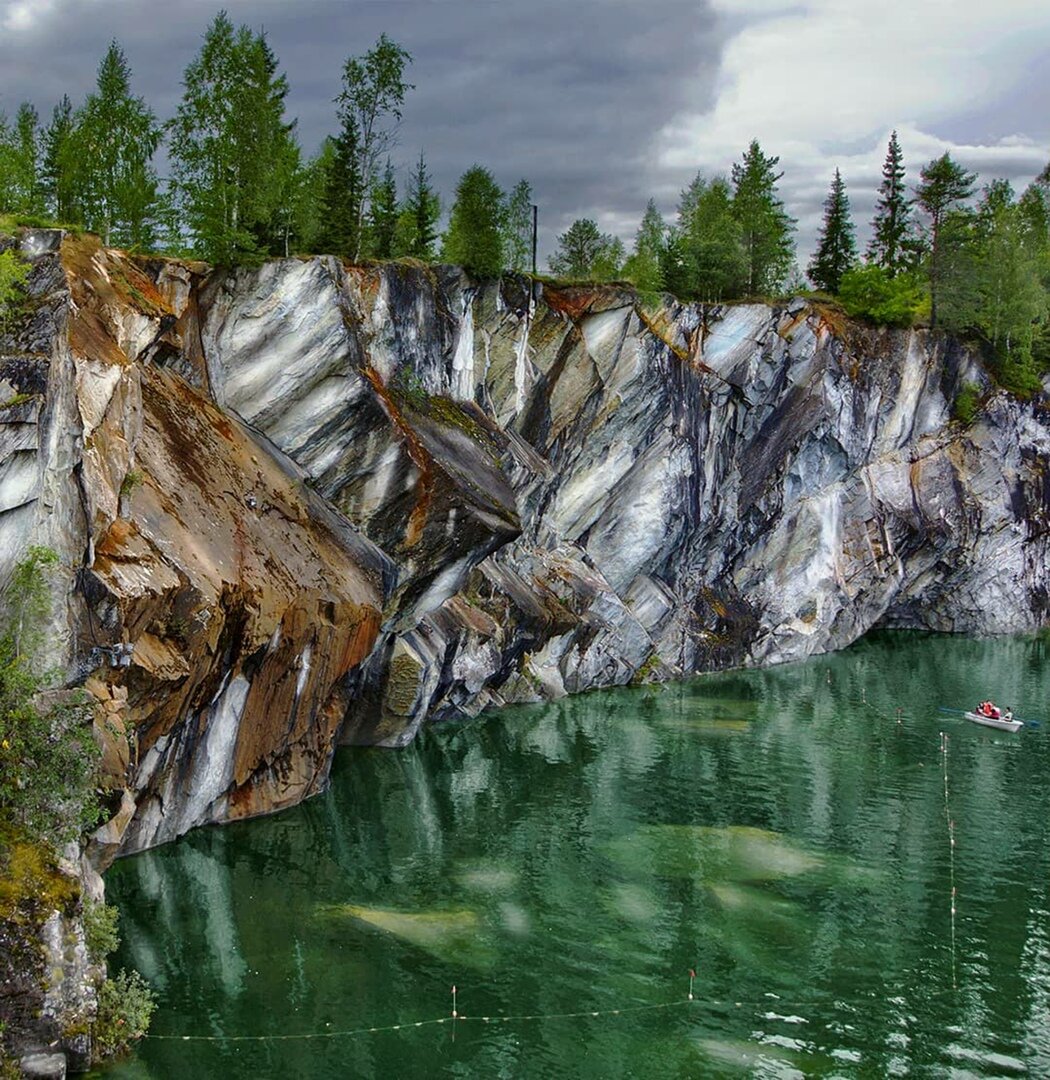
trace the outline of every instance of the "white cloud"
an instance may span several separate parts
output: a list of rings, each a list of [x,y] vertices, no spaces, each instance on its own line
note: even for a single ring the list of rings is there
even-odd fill
[[[30,31],[49,16],[54,6],[53,0],[14,0],[0,6],[0,26],[5,32],[14,33]]]
[[[1002,130],[969,142],[936,134],[940,130],[966,130],[968,118],[1027,92],[1045,99],[1042,71],[1050,35],[1050,4],[1023,0],[994,4],[940,0],[805,0],[793,4],[776,0],[715,0],[715,6],[737,29],[724,50],[714,107],[707,112],[678,114],[663,130],[656,148],[660,168],[724,172],[754,137],[766,152],[781,155],[782,192],[800,220],[800,249],[811,247],[824,193],[836,164],[843,170],[857,212],[871,208],[890,129],[897,128],[912,179],[923,163],[946,150],[986,180],[997,174],[1020,180],[1035,175],[1050,156],[1050,150],[1030,132],[1017,131],[1024,121],[1003,108]]]

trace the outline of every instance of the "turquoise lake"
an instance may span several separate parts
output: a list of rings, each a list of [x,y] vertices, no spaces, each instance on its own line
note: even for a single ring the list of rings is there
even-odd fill
[[[1050,642],[1038,639],[978,640],[889,632],[801,665],[704,677],[680,684],[592,693],[550,705],[513,708],[429,730],[405,751],[347,750],[338,754],[327,794],[275,817],[195,832],[176,843],[118,862],[107,874],[108,899],[120,907],[123,943],[111,967],[136,966],[155,989],[159,1004],[151,1032],[134,1056],[96,1075],[134,1078],[913,1076],[1050,1076]],[[989,696],[1034,722],[1015,735],[984,729],[939,709],[968,707]]]

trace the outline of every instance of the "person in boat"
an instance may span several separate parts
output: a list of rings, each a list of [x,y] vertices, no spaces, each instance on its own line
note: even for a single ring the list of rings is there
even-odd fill
[[[1001,710],[996,706],[990,700],[986,700],[979,705],[977,710],[978,714],[988,718],[997,719],[1001,718]]]
[[[1007,707],[1003,713],[1002,719],[1009,722],[1013,721],[1014,717],[1012,707]]]

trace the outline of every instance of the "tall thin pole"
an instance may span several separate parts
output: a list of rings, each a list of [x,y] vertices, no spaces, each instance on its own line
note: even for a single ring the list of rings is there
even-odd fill
[[[537,245],[538,223],[538,206],[534,203],[532,207],[533,215],[532,244],[532,273],[534,277],[537,272]]]

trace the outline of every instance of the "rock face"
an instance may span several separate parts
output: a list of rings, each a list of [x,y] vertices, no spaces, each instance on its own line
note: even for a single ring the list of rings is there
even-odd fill
[[[923,331],[870,330],[811,304],[647,307],[622,287],[548,288],[513,276],[480,285],[450,267],[346,267],[332,258],[288,259],[227,273],[176,261],[134,260],[82,238],[57,245],[37,232],[21,242],[34,261],[35,314],[0,355],[11,404],[0,408],[0,574],[8,573],[28,543],[48,543],[66,566],[57,626],[72,674],[98,699],[98,732],[121,805],[97,839],[100,859],[167,840],[198,824],[268,812],[319,790],[337,741],[404,745],[425,720],[475,714],[484,707],[733,666],[782,662],[845,646],[876,625],[980,633],[1035,629],[1047,621],[1050,434],[1045,407],[995,394],[979,359],[955,342]],[[988,391],[982,411],[968,428],[950,420],[954,398],[968,381]]]

